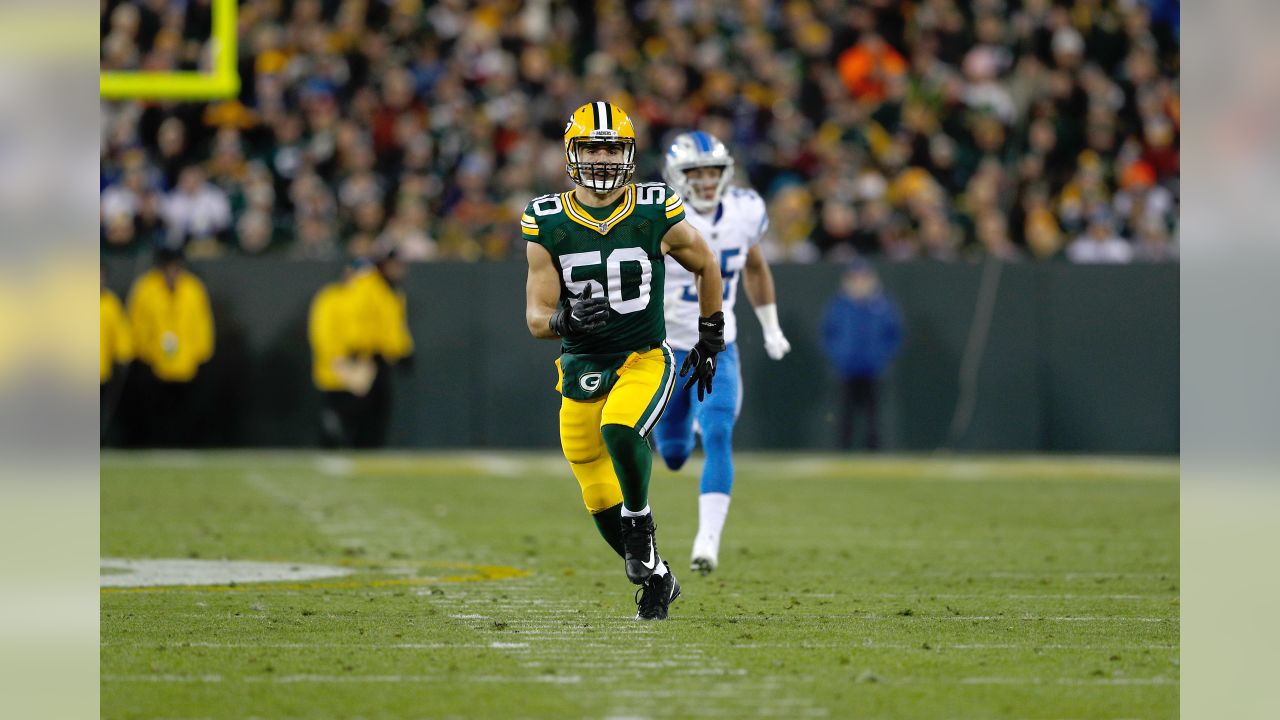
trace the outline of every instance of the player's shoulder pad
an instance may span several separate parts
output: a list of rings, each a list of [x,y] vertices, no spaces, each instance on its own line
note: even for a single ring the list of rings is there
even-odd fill
[[[759,207],[763,208],[765,204],[763,198],[754,189],[747,187],[733,187],[728,190],[729,196],[745,207]]]
[[[734,187],[729,190],[729,194],[744,212],[753,213],[765,214],[767,207],[765,202],[758,192],[751,188],[747,187]]]
[[[683,199],[673,187],[663,182],[637,183],[637,202],[642,205],[658,205],[662,207],[667,221],[677,221],[683,219],[684,207]]]
[[[746,223],[753,227],[757,237],[763,234],[768,226],[768,215],[766,202],[754,189],[746,187],[733,187],[727,194],[735,206],[734,211],[737,215],[743,218]]]
[[[533,198],[528,204],[521,216],[520,221],[522,235],[528,240],[537,241],[540,234],[541,226],[550,219],[563,213],[563,201],[559,194],[552,193]]]

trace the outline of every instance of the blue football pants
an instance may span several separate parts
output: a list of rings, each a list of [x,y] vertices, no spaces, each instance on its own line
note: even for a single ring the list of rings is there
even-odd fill
[[[688,389],[683,388],[689,377],[677,378],[677,386],[653,435],[659,451],[669,469],[677,470],[686,462],[695,447],[694,420],[698,426],[706,459],[700,485],[700,493],[731,493],[734,475],[732,457],[732,431],[741,407],[742,386],[737,343],[728,345],[725,351],[718,354],[712,393],[699,403],[696,384]],[[675,367],[680,368],[688,355],[687,351],[676,350]]]

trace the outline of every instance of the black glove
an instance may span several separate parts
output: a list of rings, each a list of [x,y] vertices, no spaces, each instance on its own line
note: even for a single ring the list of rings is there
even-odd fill
[[[549,322],[550,329],[562,338],[577,337],[597,330],[604,326],[608,318],[609,304],[607,297],[591,298],[591,285],[588,285],[582,295],[582,299],[575,305],[561,305],[552,315]]]
[[[700,317],[698,322],[700,339],[690,351],[681,367],[680,376],[685,376],[692,369],[692,374],[683,389],[688,390],[697,381],[699,402],[703,400],[704,396],[712,392],[712,383],[716,369],[716,354],[725,349],[724,334],[724,313],[718,310],[709,317]]]

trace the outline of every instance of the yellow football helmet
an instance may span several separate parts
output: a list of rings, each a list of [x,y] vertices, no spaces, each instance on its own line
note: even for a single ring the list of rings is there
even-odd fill
[[[635,159],[636,139],[635,130],[631,120],[621,108],[608,102],[599,101],[580,106],[571,116],[566,127],[564,137],[567,175],[578,185],[601,194],[611,192],[626,185],[633,178],[636,168]],[[622,163],[589,163],[579,161],[579,153],[583,147],[595,143],[617,144],[622,146],[623,158]]]

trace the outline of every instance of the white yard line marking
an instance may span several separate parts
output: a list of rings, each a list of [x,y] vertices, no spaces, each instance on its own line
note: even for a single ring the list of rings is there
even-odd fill
[[[163,683],[204,684],[236,682],[286,684],[309,683],[363,683],[386,684],[412,683],[539,684],[581,684],[582,676],[577,674],[520,676],[496,675],[359,675],[299,674],[276,676],[244,676],[156,674],[108,674],[101,677],[103,683]],[[1160,676],[1155,677],[1083,678],[1060,677],[1054,678],[1028,677],[972,677],[956,679],[882,678],[878,682],[891,685],[1053,685],[1076,686],[1134,686],[1179,685],[1179,679]],[[713,676],[728,675],[743,676],[747,674],[745,670],[724,671],[718,668],[689,668],[678,674]],[[777,698],[774,702],[779,705],[799,705],[806,701],[802,698]],[[641,691],[642,696],[651,697],[653,692]],[[800,678],[812,682],[814,678]]]
[[[1123,651],[1132,652],[1156,650],[1160,651],[1179,650],[1180,646],[1173,644],[1131,644],[1119,645],[1097,644],[1038,644],[1031,642],[1022,644],[1012,643],[956,643],[928,642],[929,648],[924,648],[925,641],[914,643],[887,643],[875,641],[851,641],[842,643],[814,643],[810,642],[788,643],[751,642],[735,643],[725,646],[719,644],[706,646],[724,650],[755,649],[836,649],[859,650],[929,650],[934,651],[957,650],[994,650],[1043,651],[1085,651],[1090,652],[1109,651]]]
[[[975,572],[955,571],[909,571],[891,570],[852,574],[851,579],[890,577],[935,578],[988,578],[1022,580],[1039,580],[1049,578],[1062,578],[1067,580],[1088,579],[1157,579],[1175,581],[1179,576],[1179,569],[1175,567],[1165,572],[1090,571],[1046,571],[1042,572],[1020,571],[979,571]]]
[[[416,556],[415,551],[425,548],[438,548],[447,545],[452,536],[439,525],[427,519],[429,508],[404,506],[382,502],[372,509],[368,503],[351,503],[352,484],[346,476],[306,477],[299,474],[270,474],[251,470],[244,473],[244,480],[249,486],[280,505],[293,510],[305,518],[320,532],[341,546],[375,554],[381,551],[407,553]]]
[[[203,675],[153,674],[108,674],[101,677],[103,683],[160,683],[205,684],[241,682],[246,683],[297,684],[369,683],[374,684],[422,683],[477,684],[578,684],[582,682],[581,675],[537,675],[525,677],[497,675],[364,675],[300,674],[273,676],[247,676],[235,677],[209,674]]]
[[[1051,622],[1106,622],[1179,623],[1178,616],[1162,617],[1138,616],[1061,616],[1010,615],[941,615],[918,613],[907,615],[870,613],[864,614],[857,613],[851,614],[801,613],[787,610],[784,614],[789,621],[813,619],[818,620],[839,619],[844,622],[864,620],[898,620],[917,621],[921,620],[936,621],[940,620],[953,621],[997,621],[1020,622],[1040,621]],[[771,619],[756,615],[725,615],[718,618],[719,620],[741,622],[752,624],[768,624]]]
[[[133,683],[137,682],[150,683],[220,683],[224,680],[223,676],[214,674],[196,675],[161,674],[103,674],[100,679],[103,683]]]
[[[186,648],[215,649],[331,649],[395,650],[454,649],[482,649],[527,650],[532,646],[530,642],[468,642],[322,643],[185,642],[153,643],[145,642],[122,643],[102,642],[101,647],[130,648],[160,648],[180,650]],[[1115,644],[957,643],[929,642],[930,650],[1113,651],[1180,650],[1177,644]],[[817,643],[813,642],[753,642],[724,644],[716,643],[681,643],[680,648],[726,651],[753,649],[794,649],[905,650],[924,649],[922,643],[891,643],[852,640],[848,642]],[[637,656],[647,654],[647,649],[626,650],[610,642],[573,642],[571,646],[566,645],[560,655],[545,647],[545,643],[539,643],[538,656],[542,661],[563,658],[577,658],[581,649],[611,649],[621,654]],[[673,656],[673,659],[699,661],[703,656],[696,654],[688,656]]]
[[[351,575],[353,570],[341,567],[298,563],[220,560],[164,559],[130,559],[102,558],[99,563],[102,569],[116,572],[100,575],[100,587],[148,587],[225,585],[233,583],[293,582],[343,577]]]
[[[323,643],[290,642],[282,643],[227,642],[211,642],[194,641],[188,642],[153,643],[143,642],[118,643],[102,642],[100,647],[137,648],[160,648],[180,650],[186,648],[213,649],[352,649],[385,650],[461,649],[528,649],[529,643],[473,642],[430,642],[416,643],[410,642],[388,643]]]
[[[912,592],[869,592],[852,590],[845,593],[785,593],[779,597],[849,599],[859,600],[869,598],[903,598],[919,600],[950,599],[991,601],[996,600],[1096,600],[1137,601],[1143,600],[1165,602],[1178,597],[1178,591],[1167,591],[1145,594],[1101,594],[1079,593],[1027,593],[1009,594],[997,592],[987,593],[938,593],[926,591]],[[759,592],[718,591],[717,595],[723,597],[759,597]]]
[[[1143,678],[1097,678],[1091,679],[1069,678],[1040,678],[1036,677],[1022,678],[996,677],[978,677],[962,678],[954,682],[959,684],[972,685],[1045,685],[1052,684],[1073,686],[1142,685],[1175,685],[1179,684],[1178,680],[1161,676]],[[920,684],[914,682],[910,684]]]
[[[629,616],[601,618],[597,611],[584,612],[580,603],[506,600],[501,606],[476,605],[484,600],[484,591],[472,591],[468,594],[454,593],[432,600],[437,607],[479,632],[491,630],[495,619],[501,620],[512,638],[527,642],[527,647],[506,651],[525,660],[520,665],[532,672],[549,668],[558,670],[557,676],[581,676],[593,685],[608,684],[617,662],[661,671],[665,675],[706,678],[709,682],[704,697],[714,695],[713,689],[722,686],[735,707],[744,704],[752,708],[751,714],[795,718],[828,716],[828,709],[815,706],[807,695],[790,699],[780,684],[769,684],[765,678],[745,684],[741,680],[751,672],[739,666],[732,653],[719,652],[724,649],[708,643],[669,645],[666,629],[655,624],[639,623]],[[623,717],[635,712],[635,699],[612,689],[607,694],[614,706],[602,708],[609,717]],[[554,579],[535,575],[526,587],[531,595],[537,595],[539,587],[550,587]],[[584,651],[588,648],[607,651],[617,661],[612,665]],[[743,716],[738,708],[724,714],[729,717]],[[653,698],[657,689],[651,688],[644,693],[645,698]],[[470,611],[482,607],[483,612]]]
[[[354,463],[348,458],[339,456],[323,455],[316,458],[315,464],[317,469],[322,473],[330,476],[345,477],[352,476],[354,469]]]
[[[479,457],[473,461],[479,470],[487,474],[497,475],[507,477],[524,477],[528,472],[527,465],[514,458],[493,455],[486,457]]]
[[[751,468],[753,473],[768,477],[771,470],[785,468],[788,478],[824,479],[864,481],[989,482],[1015,481],[1024,483],[1051,480],[1080,482],[1122,480],[1176,481],[1180,475],[1177,463],[1162,459],[1118,458],[1038,458],[1034,457],[925,459],[884,457],[871,459],[854,459],[835,457],[786,458],[752,457],[744,455],[742,465]]]

